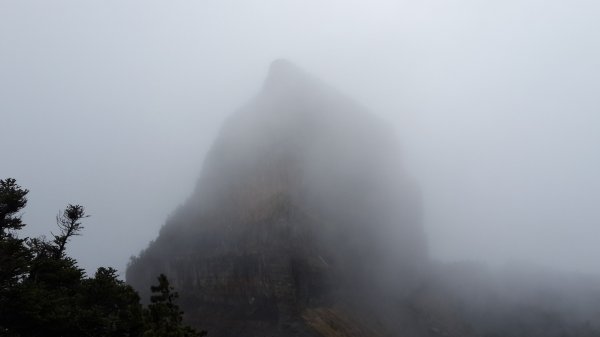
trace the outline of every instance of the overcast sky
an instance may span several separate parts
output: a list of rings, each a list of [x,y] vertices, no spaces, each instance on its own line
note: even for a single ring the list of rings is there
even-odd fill
[[[128,259],[155,238],[166,217],[192,192],[206,153],[224,118],[258,92],[271,60],[283,56],[340,89],[394,126],[402,143],[407,166],[422,188],[426,227],[432,254],[443,261],[472,260],[500,264],[510,260],[523,260],[562,270],[599,273],[600,267],[600,1],[536,0],[280,1],[122,1],[0,0],[0,178],[12,177],[31,190],[24,218],[28,224],[27,235],[36,236],[55,230],[54,215],[68,203],[84,204],[92,217],[87,220],[83,236],[75,238],[67,250],[89,271],[105,264],[123,269]]]

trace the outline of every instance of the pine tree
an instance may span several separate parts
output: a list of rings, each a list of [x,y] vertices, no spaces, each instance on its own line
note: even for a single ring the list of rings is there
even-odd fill
[[[151,290],[153,294],[151,297],[151,303],[148,307],[146,313],[146,317],[148,329],[145,333],[143,337],[200,337],[208,334],[204,331],[198,332],[187,326],[182,323],[183,319],[183,314],[176,302],[178,294],[170,284],[166,276],[162,273],[158,278],[158,286],[151,286]]]
[[[17,235],[17,231],[25,226],[18,214],[27,203],[26,197],[28,190],[20,187],[14,179],[10,179],[0,180],[0,317],[8,317],[10,313],[10,304],[13,297],[14,289],[26,276],[29,270],[29,264],[31,260],[31,255],[30,251],[26,245],[26,239],[20,239]],[[4,320],[0,320],[0,335],[5,335],[10,336],[15,334],[10,333],[6,325]]]

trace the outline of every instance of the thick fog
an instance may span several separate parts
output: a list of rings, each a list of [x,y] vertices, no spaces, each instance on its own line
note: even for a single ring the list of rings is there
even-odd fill
[[[283,56],[348,95],[388,122],[402,142],[403,163],[421,188],[424,222],[432,256],[442,261],[480,261],[497,265],[516,260],[564,271],[596,273],[600,270],[600,94],[600,3],[593,1],[524,0],[494,1],[457,0],[421,1],[166,1],[20,1],[0,1],[0,142],[3,152],[0,162],[0,178],[13,177],[31,191],[24,217],[30,237],[48,233],[55,228],[54,215],[68,203],[81,203],[93,217],[86,220],[83,236],[75,238],[67,249],[89,271],[105,264],[123,269],[128,259],[154,239],[168,215],[193,192],[206,154],[224,120],[259,91],[271,61]]]

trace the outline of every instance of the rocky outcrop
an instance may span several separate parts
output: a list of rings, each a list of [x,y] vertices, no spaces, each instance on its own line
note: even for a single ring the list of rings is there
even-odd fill
[[[227,120],[206,159],[195,193],[170,219],[161,230],[158,238],[131,263],[127,271],[127,281],[143,293],[158,273],[166,273],[181,295],[180,303],[189,322],[209,331],[211,336],[261,337],[272,336],[397,336],[399,330],[428,333],[428,327],[406,320],[399,320],[400,310],[410,311],[409,307],[400,304],[416,286],[428,262],[425,238],[421,224],[418,192],[403,168],[396,139],[386,125],[359,105],[286,61],[279,60],[272,64],[262,91],[248,104]]]

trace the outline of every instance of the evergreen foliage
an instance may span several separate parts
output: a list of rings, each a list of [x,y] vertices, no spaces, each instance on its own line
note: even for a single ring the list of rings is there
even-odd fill
[[[58,234],[52,234],[52,241],[44,237],[34,238],[19,238],[18,231],[25,226],[19,213],[27,204],[27,190],[20,187],[13,178],[0,180],[0,336],[21,337],[53,336],[68,337],[73,336],[118,337],[187,337],[204,336],[206,332],[197,332],[182,322],[182,314],[175,302],[177,295],[164,275],[159,275],[159,286],[151,288],[157,295],[152,296],[150,305],[146,308],[141,305],[139,296],[135,290],[118,278],[117,271],[112,268],[99,268],[93,277],[87,277],[83,269],[79,268],[76,260],[66,255],[67,242],[74,236],[80,235],[83,228],[82,220],[88,216],[82,205],[70,205],[57,216]]]
[[[149,329],[145,332],[144,337],[199,337],[207,335],[205,331],[197,332],[187,326],[182,325],[182,312],[176,302],[178,294],[170,284],[166,276],[162,273],[158,278],[159,285],[155,286],[151,286],[151,290],[154,295],[151,296],[151,303],[145,313]]]

